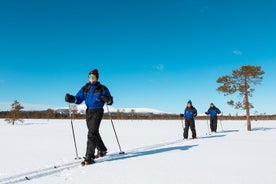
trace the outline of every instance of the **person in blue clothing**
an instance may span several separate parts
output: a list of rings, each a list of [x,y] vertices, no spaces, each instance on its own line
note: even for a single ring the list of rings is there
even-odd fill
[[[194,117],[198,116],[197,115],[197,111],[195,107],[193,107],[192,102],[190,99],[187,103],[187,106],[184,111],[184,112],[185,113],[180,115],[185,117],[185,126],[183,136],[185,141],[186,140],[188,139],[188,134],[189,128],[191,129],[192,133],[192,138],[195,139],[197,138],[196,134],[195,123]]]
[[[113,104],[113,98],[110,93],[107,87],[103,85],[98,81],[99,77],[98,69],[94,69],[88,74],[89,82],[80,89],[78,93],[74,96],[67,93],[65,97],[65,101],[70,103],[81,104],[84,100],[87,107],[86,112],[86,121],[88,129],[86,154],[82,163],[82,165],[87,165],[95,163],[94,160],[96,158],[105,156],[107,152],[107,149],[103,142],[101,137],[99,131],[100,124],[104,113],[103,107],[106,102],[108,106]],[[96,147],[98,151],[96,156],[95,151]]]
[[[210,115],[210,124],[211,132],[217,132],[217,115],[221,113],[221,111],[212,103],[211,102],[210,107],[207,112],[205,112],[206,115]]]

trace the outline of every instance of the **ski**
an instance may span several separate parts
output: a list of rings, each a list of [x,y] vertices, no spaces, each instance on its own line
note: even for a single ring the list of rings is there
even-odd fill
[[[80,163],[82,167],[93,165],[104,162],[109,161],[113,161],[124,158],[129,156],[129,154],[127,154],[124,152],[118,152],[120,153],[116,153],[108,154],[102,157],[97,157],[94,161],[94,162],[86,164],[85,161],[83,161]]]
[[[20,182],[27,181],[43,177],[61,172],[65,170],[73,168],[79,166],[79,162],[75,161],[73,162],[71,162],[59,165],[55,165],[50,167],[45,168],[20,174],[8,177],[0,180],[1,184],[16,183]]]
[[[189,139],[183,139],[185,143],[187,141],[197,140],[199,138],[187,138]]]

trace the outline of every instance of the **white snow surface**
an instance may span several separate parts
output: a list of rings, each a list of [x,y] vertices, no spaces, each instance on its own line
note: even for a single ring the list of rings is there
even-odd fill
[[[246,132],[245,121],[222,121],[224,131],[221,130],[220,124],[218,124],[219,134],[207,135],[207,121],[196,121],[198,139],[185,141],[182,140],[182,128],[181,121],[154,120],[150,121],[114,120],[114,124],[123,150],[125,154],[121,155],[117,154],[119,150],[114,134],[110,120],[103,120],[101,125],[100,132],[109,152],[108,156],[97,160],[96,164],[84,167],[80,166],[80,160],[75,160],[75,150],[72,135],[70,120],[25,120],[24,124],[10,125],[0,118],[0,143],[1,147],[0,166],[0,183],[20,183],[59,184],[63,183],[70,184],[84,184],[88,183],[99,184],[166,184],[170,183],[175,184],[181,183],[192,184],[220,184],[224,183],[247,184],[257,184],[261,183],[270,184],[276,183],[276,121],[262,121],[252,122],[252,132]],[[73,120],[79,154],[82,157],[85,153],[87,128],[84,120]]]

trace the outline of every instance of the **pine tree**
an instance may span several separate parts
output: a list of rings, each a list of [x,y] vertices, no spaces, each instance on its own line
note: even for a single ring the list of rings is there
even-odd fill
[[[54,110],[52,109],[47,109],[45,113],[46,115],[46,117],[49,121],[49,119],[54,117]]]
[[[4,121],[8,121],[7,122],[12,124],[13,125],[14,125],[16,121],[22,122],[23,124],[23,120],[21,119],[20,118],[20,111],[25,108],[22,106],[21,105],[16,99],[11,105],[11,110],[8,114],[8,118]]]
[[[226,75],[221,77],[217,79],[217,83],[223,84],[217,88],[217,91],[225,93],[224,94],[224,96],[230,95],[239,92],[239,94],[242,99],[242,101],[235,102],[231,100],[227,102],[229,105],[233,106],[237,109],[241,109],[246,110],[247,126],[247,131],[251,131],[250,113],[250,109],[255,107],[249,102],[249,97],[252,97],[255,90],[253,87],[254,86],[261,83],[263,79],[263,75],[265,72],[261,70],[261,66],[257,66],[245,65],[247,66],[243,66],[238,70],[233,70],[231,76]]]

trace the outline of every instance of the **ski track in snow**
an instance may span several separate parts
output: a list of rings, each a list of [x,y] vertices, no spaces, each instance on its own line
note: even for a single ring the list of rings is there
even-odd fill
[[[44,168],[37,170],[23,173],[8,177],[4,178],[0,180],[1,184],[12,184],[22,182],[24,181],[36,179],[56,174],[66,170],[69,170],[76,167],[81,167],[80,162],[81,161],[74,161],[72,162],[66,163],[59,165],[55,165],[50,167]],[[96,160],[96,164],[108,161],[112,161],[130,158],[148,154],[152,154],[151,150],[147,152],[147,150],[149,150],[160,147],[167,146],[175,144],[182,142],[182,140],[175,140],[177,141],[173,141],[154,145],[147,146],[126,151],[125,154],[113,153],[106,156],[102,158],[100,158]]]
[[[67,163],[62,165],[58,165],[50,167],[24,173],[13,176],[8,177],[0,180],[1,184],[12,184],[22,182],[27,180],[31,180],[47,176],[55,174],[61,172],[65,170],[68,170],[72,168],[80,165],[80,163],[79,161],[75,161],[73,162]]]
[[[176,146],[172,147],[172,145],[183,143],[185,143],[186,142],[182,139],[178,139],[178,140],[171,141],[158,144],[150,145],[125,151],[125,154],[113,153],[109,154],[106,156],[102,158],[100,158],[96,160],[96,164],[109,161],[114,161],[127,159],[144,156],[151,155],[164,152],[176,150],[176,149],[183,150],[187,150],[193,147],[198,146],[197,144],[192,145],[188,145]],[[36,179],[52,175],[68,170],[70,170],[77,167],[81,167],[79,159],[78,161],[74,161],[58,165],[54,165],[50,167],[44,168],[37,170],[23,173],[1,179],[0,182],[2,184],[13,184]],[[187,140],[190,141],[195,141],[199,139],[203,139],[216,138],[227,136],[225,134],[221,135],[217,134],[218,135],[210,134],[208,135],[199,136],[198,139],[192,140]],[[226,133],[227,131],[223,132]]]

